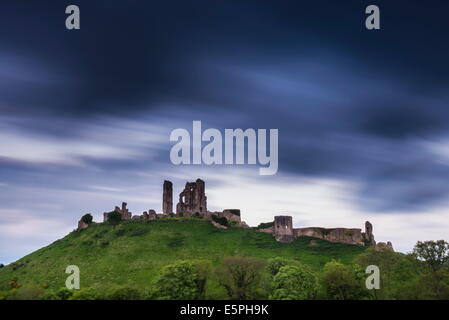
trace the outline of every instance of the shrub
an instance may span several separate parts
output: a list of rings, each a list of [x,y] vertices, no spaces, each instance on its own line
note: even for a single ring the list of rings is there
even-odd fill
[[[266,223],[261,223],[255,228],[258,229],[262,229],[269,228],[274,226],[274,222],[264,222]]]
[[[116,211],[113,211],[108,213],[108,218],[107,222],[113,225],[115,225],[119,224],[122,220],[122,214],[120,212]]]
[[[265,265],[265,261],[257,258],[245,257],[228,257],[223,259],[221,267],[217,268],[216,273],[219,283],[226,291],[229,298],[242,300],[255,298],[257,295],[257,287],[259,286],[261,279],[261,272]]]
[[[135,288],[126,286],[123,286],[119,287],[113,288],[107,296],[108,301],[109,300],[138,300],[142,299],[142,295],[141,295],[140,291]]]
[[[88,224],[88,225],[92,223],[93,219],[92,215],[90,213],[86,213],[88,214],[83,215],[81,219],[81,221],[82,221],[87,224]]]
[[[150,297],[154,299],[167,300],[185,300],[204,299],[205,291],[205,286],[207,279],[208,271],[209,267],[207,263],[200,261],[194,261],[182,260],[164,267],[156,279],[153,287],[150,293]]]
[[[213,221],[214,221],[219,224],[223,226],[228,226],[228,220],[224,217],[220,217],[216,215],[212,215],[211,217]]]
[[[314,274],[304,266],[291,265],[287,265],[280,268],[278,273],[274,276],[272,288],[274,288],[270,299],[281,300],[302,300],[315,298],[318,286],[316,278]]]
[[[61,300],[67,300],[73,295],[73,291],[68,289],[64,287],[62,288],[60,288],[56,293],[56,294],[60,299]]]
[[[46,291],[42,297],[42,300],[61,300],[58,296],[55,291],[47,290],[49,291]]]
[[[4,266],[4,264],[0,264],[0,268],[3,268]]]
[[[85,288],[85,289],[76,290],[70,298],[69,300],[99,300],[100,298],[97,292],[93,289],[89,288]]]

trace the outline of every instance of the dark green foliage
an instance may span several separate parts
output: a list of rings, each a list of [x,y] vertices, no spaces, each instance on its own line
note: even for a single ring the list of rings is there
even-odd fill
[[[67,300],[71,298],[74,292],[73,290],[70,290],[64,287],[52,292],[51,290],[45,292],[45,293],[42,298],[42,299],[47,300]]]
[[[58,290],[56,294],[62,300],[67,300],[73,295],[73,291],[66,288],[62,288]]]
[[[344,265],[335,261],[330,261],[325,266],[321,278],[321,282],[323,289],[323,294],[326,299],[337,300],[354,300],[368,298],[370,295],[370,291],[366,289],[363,270],[355,266]]]
[[[449,243],[443,240],[439,240],[437,241],[423,241],[425,242],[418,241],[414,248],[413,252],[418,258],[423,260],[435,271],[437,270],[449,262]]]
[[[4,264],[0,264],[0,268],[3,268],[4,266]]]
[[[277,258],[272,258],[268,260],[267,269],[269,273],[273,276],[274,276],[279,272],[280,268],[281,268],[288,265],[301,266],[303,265],[299,262],[295,260],[279,257],[275,257]]]
[[[127,286],[121,286],[117,287],[114,287],[108,291],[110,291],[110,292],[106,297],[106,299],[111,300],[140,300],[143,298],[141,292],[137,289],[133,287]]]
[[[287,265],[280,268],[278,273],[273,277],[272,293],[271,298],[278,300],[302,300],[315,298],[318,286],[316,277],[305,265]]]
[[[216,215],[212,215],[211,217],[213,221],[214,221],[219,224],[223,226],[228,226],[228,220],[224,217],[220,217]]]
[[[82,221],[87,224],[90,225],[92,223],[93,219],[92,215],[90,213],[86,213],[88,214],[83,215],[81,219],[81,221]]]
[[[226,291],[229,298],[241,300],[257,298],[257,289],[259,286],[261,279],[261,273],[266,263],[264,260],[250,257],[230,257],[223,259],[221,266],[216,271],[216,275],[221,286],[223,286]]]
[[[370,265],[378,266],[380,270],[380,290],[372,290],[375,299],[416,299],[416,290],[409,290],[416,282],[423,271],[423,267],[422,263],[412,256],[394,252],[389,250],[383,251],[376,251],[374,247],[371,247],[355,259],[355,262],[364,270]]]
[[[91,288],[83,288],[85,289],[75,290],[73,294],[70,298],[70,300],[104,300],[98,292]]]
[[[108,218],[107,222],[110,224],[115,225],[119,224],[122,220],[122,214],[120,212],[116,211],[113,211],[108,213]]]
[[[264,222],[266,223],[261,223],[255,228],[258,229],[263,229],[270,228],[274,226],[274,222]]]
[[[183,260],[164,267],[155,281],[150,293],[150,297],[154,299],[169,300],[190,300],[203,299],[204,297],[208,271],[208,266],[206,263],[199,261],[193,261]]]
[[[181,217],[185,216],[184,215],[184,213],[183,212],[179,212],[178,216]]]

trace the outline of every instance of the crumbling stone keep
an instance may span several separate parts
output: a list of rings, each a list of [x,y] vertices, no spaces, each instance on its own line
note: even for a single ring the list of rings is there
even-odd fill
[[[205,183],[202,179],[198,179],[194,182],[187,182],[184,189],[179,196],[179,201],[176,208],[176,213],[181,215],[181,213],[185,216],[191,216],[197,213],[203,214],[207,212],[207,198],[205,194]]]

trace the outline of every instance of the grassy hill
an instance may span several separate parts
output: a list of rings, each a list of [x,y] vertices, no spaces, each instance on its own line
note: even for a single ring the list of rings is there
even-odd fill
[[[149,287],[151,281],[162,267],[177,260],[186,259],[206,259],[216,266],[225,256],[247,256],[268,259],[274,257],[284,257],[298,260],[316,270],[320,270],[325,263],[333,259],[339,260],[343,263],[350,263],[354,257],[364,251],[364,247],[334,243],[307,237],[302,237],[289,244],[278,243],[269,235],[257,232],[253,229],[235,228],[224,230],[213,227],[208,221],[192,218],[172,218],[166,219],[139,221],[127,221],[115,226],[103,223],[93,224],[87,229],[73,232],[61,239],[20,259],[16,262],[0,269],[0,290],[10,289],[10,282],[13,278],[24,287],[31,286],[38,286],[56,289],[63,287],[67,276],[64,271],[68,265],[77,265],[81,271],[81,287],[101,290],[113,285],[132,285],[143,290]],[[208,283],[208,298],[221,298],[224,294],[213,278]],[[309,243],[313,239],[314,243]]]

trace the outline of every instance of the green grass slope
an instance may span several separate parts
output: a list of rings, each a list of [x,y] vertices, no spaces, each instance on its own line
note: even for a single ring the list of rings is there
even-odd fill
[[[207,220],[189,218],[174,218],[146,221],[127,221],[115,226],[107,224],[92,224],[88,229],[73,232],[61,239],[20,259],[16,262],[0,269],[0,290],[10,289],[10,281],[14,279],[23,286],[43,286],[53,290],[64,287],[66,277],[65,270],[68,265],[77,265],[80,269],[82,288],[90,287],[101,290],[113,285],[132,285],[143,290],[149,286],[161,267],[180,259],[207,259],[215,266],[225,256],[247,256],[268,259],[274,257],[284,257],[298,260],[316,270],[320,270],[325,263],[333,259],[349,264],[354,257],[364,251],[364,247],[334,243],[315,239],[316,243],[311,246],[310,241],[314,238],[302,237],[289,244],[278,243],[269,235],[258,232],[252,229],[235,228],[224,230],[213,227]],[[215,281],[208,281],[210,298],[219,298],[223,295]]]

